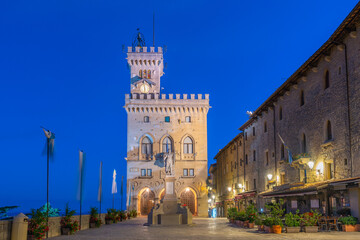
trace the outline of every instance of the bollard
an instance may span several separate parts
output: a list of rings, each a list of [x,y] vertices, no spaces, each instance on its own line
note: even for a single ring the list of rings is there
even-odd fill
[[[28,217],[22,213],[19,214],[13,218],[12,229],[11,236],[11,240],[25,240],[27,239],[28,221]]]

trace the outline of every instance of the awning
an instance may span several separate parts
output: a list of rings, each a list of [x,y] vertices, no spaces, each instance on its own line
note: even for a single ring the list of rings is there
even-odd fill
[[[312,191],[310,192],[294,193],[284,193],[282,194],[278,193],[280,194],[267,195],[263,195],[263,198],[281,197],[283,197],[297,196],[312,195],[317,194],[317,191]]]
[[[253,197],[256,196],[256,191],[252,191],[250,192],[246,192],[237,194],[234,199],[237,200],[249,197]]]

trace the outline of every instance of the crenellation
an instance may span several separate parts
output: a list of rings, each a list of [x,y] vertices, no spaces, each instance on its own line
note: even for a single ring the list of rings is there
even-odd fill
[[[169,94],[168,97],[169,95],[169,99],[173,99],[173,94]]]
[[[194,100],[195,98],[195,94],[190,94],[191,98],[191,100]]]
[[[188,98],[188,94],[183,94],[183,99],[187,100],[186,99]]]
[[[176,94],[176,99],[180,99],[180,94]]]

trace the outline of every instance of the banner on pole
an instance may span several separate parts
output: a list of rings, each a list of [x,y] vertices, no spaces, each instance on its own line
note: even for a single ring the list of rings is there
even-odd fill
[[[114,169],[113,175],[112,190],[112,194],[116,194],[117,193],[117,189],[116,176],[116,170]]]

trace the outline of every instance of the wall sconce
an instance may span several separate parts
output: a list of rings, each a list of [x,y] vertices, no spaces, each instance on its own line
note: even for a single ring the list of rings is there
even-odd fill
[[[268,174],[267,177],[269,181],[272,179],[273,175],[272,174]]]
[[[238,184],[238,186],[240,189],[243,188],[242,184]]]
[[[308,163],[309,168],[312,170],[314,166],[314,161],[310,160]]]
[[[187,192],[191,189],[188,188],[186,188],[186,192]]]
[[[229,187],[227,188],[229,192],[231,191],[231,187]]]
[[[208,199],[209,204],[211,201],[211,199]]]
[[[212,195],[212,199],[215,199],[215,195]]]

